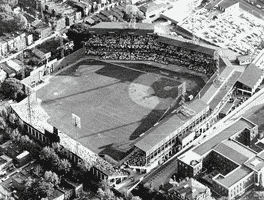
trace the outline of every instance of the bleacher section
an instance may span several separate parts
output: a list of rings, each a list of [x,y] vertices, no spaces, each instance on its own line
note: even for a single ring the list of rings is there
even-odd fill
[[[152,61],[163,64],[173,64],[186,67],[189,69],[208,75],[209,77],[213,75],[216,70],[216,66],[213,54],[216,49],[208,46],[202,46],[189,43],[180,38],[162,35],[158,35],[154,34],[153,27],[147,24],[137,24],[136,27],[132,28],[125,24],[119,23],[101,23],[89,29],[90,37],[86,43],[86,55],[94,56],[104,60],[125,60]]]

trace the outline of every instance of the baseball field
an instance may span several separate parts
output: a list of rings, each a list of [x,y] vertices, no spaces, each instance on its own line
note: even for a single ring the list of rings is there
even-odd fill
[[[91,150],[99,154],[107,154],[118,161],[123,158],[127,151],[131,148],[130,144],[141,134],[153,126],[178,95],[178,87],[181,83],[180,81],[155,71],[148,72],[144,70],[111,64],[99,61],[91,60],[86,59],[80,62],[52,77],[47,85],[37,91],[37,97],[42,101],[41,105],[50,117],[48,122],[53,125],[66,134],[76,139],[85,146]],[[72,119],[72,113],[80,117],[81,121],[81,128],[77,129],[73,126]]]

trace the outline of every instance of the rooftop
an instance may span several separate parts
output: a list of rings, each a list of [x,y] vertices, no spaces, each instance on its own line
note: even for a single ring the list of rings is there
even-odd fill
[[[229,77],[225,84],[220,88],[220,92],[219,90],[218,92],[209,104],[212,109],[216,108],[219,104],[233,87],[241,75],[243,73],[236,71],[230,76],[232,77]]]
[[[192,151],[188,151],[180,157],[179,156],[179,160],[180,160],[185,163],[189,165],[192,165],[190,164],[194,161],[199,161],[201,158],[201,156],[196,153]]]
[[[215,151],[226,157],[232,161],[235,162],[240,165],[244,163],[249,159],[254,157],[255,155],[256,154],[241,145],[231,140],[226,140],[224,141],[214,148],[214,152]]]
[[[97,24],[94,26],[90,27],[89,31],[92,32],[100,33],[100,32],[104,33],[115,32],[120,32],[124,33],[129,32],[134,32],[136,35],[137,33],[141,35],[142,34],[154,33],[154,26],[153,24],[143,23],[136,23],[136,24],[135,28],[129,28],[127,23],[119,22],[102,22],[98,24]]]
[[[228,8],[233,5],[239,2],[238,0],[224,0],[218,4],[218,6],[225,9]]]
[[[212,45],[199,43],[199,45],[193,44],[194,43],[190,40],[189,40],[175,36],[167,35],[163,34],[159,34],[158,41],[166,44],[173,45],[179,47],[181,47],[187,49],[192,50],[203,53],[213,56],[215,51],[218,49],[220,48]]]
[[[237,168],[225,176],[222,176],[220,173],[217,177],[216,176],[214,180],[227,188],[228,188],[246,176],[252,173],[252,171],[246,167],[242,166]]]
[[[191,119],[195,117],[196,114],[200,113],[202,111],[207,108],[208,108],[208,105],[203,102],[203,101],[199,99],[196,99],[190,103],[187,107],[195,112],[194,116],[184,115],[184,118],[177,114],[172,115],[169,119],[165,119],[160,125],[153,128],[148,131],[135,145],[137,147],[142,150],[146,152],[150,150],[156,146],[156,145],[167,137],[172,133],[182,126],[185,123]]]
[[[243,56],[239,56],[237,57],[238,61],[242,61],[240,62],[251,60],[252,59],[251,55],[241,55]]]
[[[228,103],[228,101],[222,109],[221,109],[220,113],[227,115],[229,111],[230,111],[233,106],[233,103]]]
[[[255,171],[259,171],[263,169],[264,165],[264,160],[258,157],[253,157],[255,158],[252,158],[245,163],[243,164],[246,166],[251,169]]]
[[[154,2],[152,2],[147,4],[146,4],[139,7],[140,10],[144,13],[149,13],[160,10],[161,8],[166,6],[166,4],[162,3],[158,4]]]
[[[205,92],[201,98],[204,102],[209,103],[212,101],[213,97],[215,97],[219,90],[219,88],[213,83]],[[231,74],[234,72],[234,67],[230,66],[226,66],[228,67],[225,67],[223,71],[221,72],[220,77],[226,81],[226,80],[230,75]]]
[[[253,88],[255,85],[259,80],[263,74],[263,72],[260,68],[253,64],[250,64],[246,69],[242,75],[238,80],[238,81],[248,87]]]
[[[192,178],[189,179],[189,180],[179,183],[179,185],[170,189],[169,188],[169,192],[171,192],[175,191],[180,194],[185,196],[185,198],[191,200],[198,199],[197,197],[201,195],[202,194],[206,193],[209,188],[208,188],[196,180]],[[210,196],[210,191],[209,194]]]
[[[216,135],[200,145],[196,147],[193,151],[201,156],[202,156],[207,153],[214,148],[220,143],[225,140],[229,138],[233,135],[244,130],[246,128],[252,129],[255,125],[251,122],[244,118],[240,118],[240,119],[227,128]]]

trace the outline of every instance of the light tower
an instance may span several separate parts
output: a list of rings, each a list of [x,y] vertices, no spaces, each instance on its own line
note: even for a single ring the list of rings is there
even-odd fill
[[[30,126],[32,123],[32,110],[30,97],[31,93],[30,88],[26,86],[25,90],[26,90],[27,97],[28,103],[27,101],[28,105],[28,115]]]
[[[213,58],[215,62],[216,72],[216,78],[214,80],[214,84],[216,87],[220,87],[220,85],[221,85],[223,81],[222,77],[220,77],[220,65],[219,60],[221,55],[222,57],[222,50],[219,48],[215,50],[214,53],[214,58]]]

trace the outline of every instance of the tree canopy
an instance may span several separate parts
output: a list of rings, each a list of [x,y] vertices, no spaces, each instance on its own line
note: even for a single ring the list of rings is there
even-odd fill
[[[44,180],[47,182],[49,182],[53,184],[53,186],[57,186],[60,182],[60,179],[58,175],[54,172],[50,171],[46,171],[44,175]]]
[[[54,191],[53,184],[50,182],[45,181],[44,179],[38,180],[33,180],[31,179],[27,181],[26,186],[26,195],[28,199],[41,200],[42,198],[46,198],[50,196]]]
[[[144,19],[145,18],[143,13],[134,5],[127,5],[126,8],[124,18],[124,20],[129,21],[133,18],[137,21],[135,22],[138,22]]]
[[[18,0],[0,0],[0,4],[6,4],[12,7],[16,6],[18,4]]]
[[[1,90],[3,94],[7,97],[9,97],[14,100],[19,100],[25,96],[22,83],[17,79],[13,78],[8,78],[2,83],[1,87]]]
[[[13,32],[16,31],[23,30],[26,28],[27,24],[27,19],[20,13],[16,13],[11,9],[17,4],[15,1],[7,0],[0,0],[0,34]],[[4,3],[7,2],[9,3]]]

